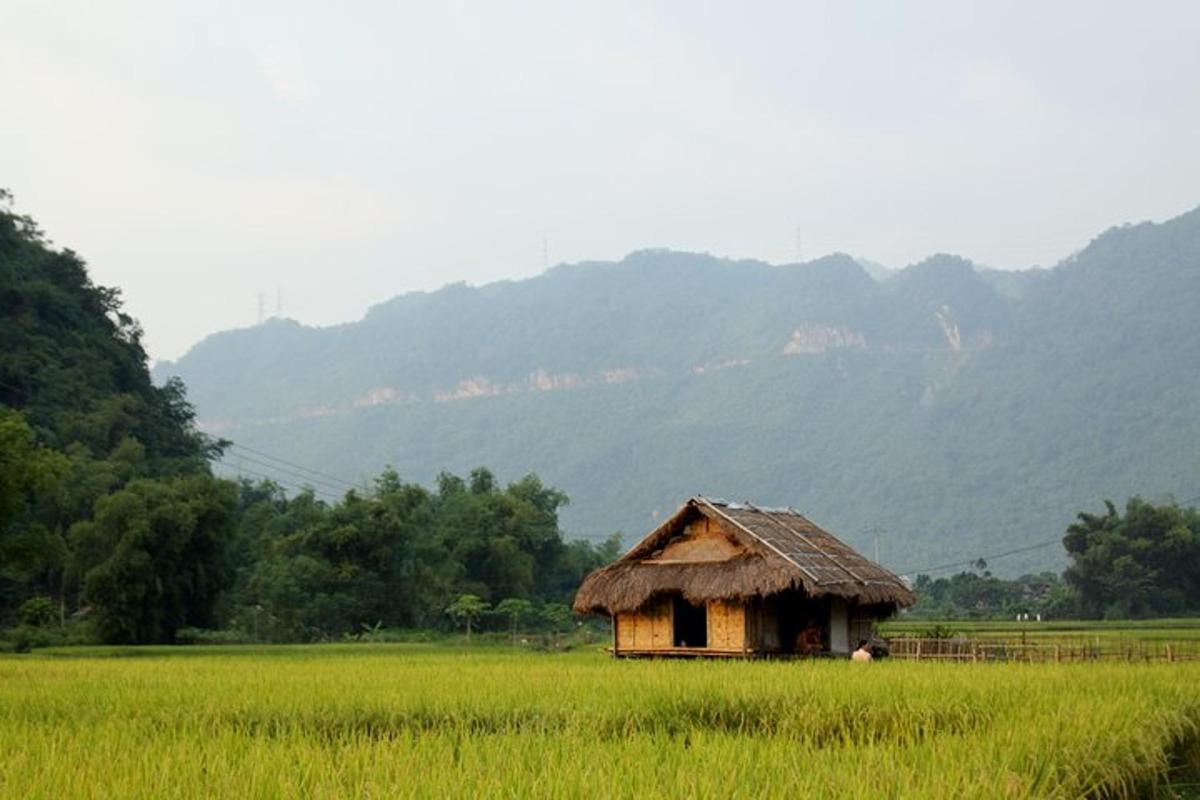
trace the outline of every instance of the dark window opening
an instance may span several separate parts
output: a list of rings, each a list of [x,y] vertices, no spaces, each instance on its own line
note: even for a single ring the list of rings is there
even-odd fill
[[[702,648],[707,647],[707,609],[705,605],[693,605],[677,595],[673,601],[674,641],[674,647]]]

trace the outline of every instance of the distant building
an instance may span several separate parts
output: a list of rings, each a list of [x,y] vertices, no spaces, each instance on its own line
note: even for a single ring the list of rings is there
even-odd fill
[[[613,653],[618,656],[765,656],[815,651],[848,655],[861,639],[869,638],[876,622],[915,602],[915,596],[900,578],[850,548],[794,510],[760,508],[748,503],[733,503],[696,496],[617,561],[590,574],[581,585],[573,606],[578,613],[604,613],[614,620]]]

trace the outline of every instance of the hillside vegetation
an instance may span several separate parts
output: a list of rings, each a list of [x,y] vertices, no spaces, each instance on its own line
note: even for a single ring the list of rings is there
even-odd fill
[[[214,606],[227,569],[221,554],[237,489],[231,483],[213,479],[208,464],[220,447],[194,429],[192,411],[177,380],[158,388],[151,383],[138,324],[122,310],[118,290],[93,285],[78,255],[50,247],[32,220],[7,211],[8,196],[0,191],[0,626],[19,622],[31,630],[54,624],[58,636],[66,635],[68,618],[87,608],[88,634],[119,641],[161,640],[182,625],[215,625]]]
[[[211,336],[157,374],[185,378],[205,428],[244,445],[357,482],[390,464],[405,478],[426,482],[443,468],[461,473],[482,462],[511,478],[534,470],[573,498],[562,519],[569,533],[598,540],[618,529],[638,537],[695,492],[796,507],[869,554],[878,535],[882,561],[903,573],[1057,538],[1079,509],[1103,510],[1103,498],[1188,499],[1200,493],[1200,372],[1200,210],[1166,222],[1112,228],[1054,269],[1005,274],[981,269],[956,256],[938,255],[877,281],[846,255],[782,266],[657,250],[637,252],[619,262],[563,265],[531,280],[410,294],[381,303],[357,323],[315,330],[284,319]],[[994,563],[993,569],[1009,574],[1064,566],[1061,550],[1053,547]],[[264,466],[236,458],[234,447],[222,469],[270,472]]]
[[[222,627],[252,639],[308,640],[357,635],[395,626],[448,627],[456,623],[445,611],[457,598],[484,608],[494,601],[512,622],[556,631],[572,623],[566,603],[584,574],[614,556],[613,544],[564,543],[556,512],[568,498],[530,473],[502,487],[487,468],[474,468],[467,479],[441,473],[434,491],[404,481],[389,470],[359,488],[346,487],[331,502],[304,491],[287,497],[277,484],[215,478],[209,465],[229,445],[198,432],[181,381],[152,385],[137,323],[123,310],[117,290],[93,285],[78,255],[51,247],[32,220],[9,211],[7,194],[0,192],[0,650],[95,640],[130,643],[174,642],[182,628],[200,636]]]

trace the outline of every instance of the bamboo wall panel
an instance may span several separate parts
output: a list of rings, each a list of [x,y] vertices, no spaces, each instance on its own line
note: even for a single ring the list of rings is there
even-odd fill
[[[728,650],[740,650],[745,647],[746,617],[744,605],[737,601],[713,601],[707,604],[708,624],[708,645],[709,649]]]
[[[725,641],[728,637],[728,620],[726,619],[725,604],[719,601],[712,601],[707,604],[707,648],[723,649]]]
[[[671,602],[669,598],[656,598],[641,609],[634,612],[622,612],[617,615],[617,648],[621,651],[645,651],[659,649],[671,649],[673,642],[673,636]]]
[[[649,649],[670,649],[673,645],[673,623],[672,604],[670,598],[661,596],[651,601],[650,606],[649,624],[650,634]]]
[[[635,635],[638,615],[634,613],[618,613],[616,617],[616,647],[618,651],[636,649],[636,639]]]

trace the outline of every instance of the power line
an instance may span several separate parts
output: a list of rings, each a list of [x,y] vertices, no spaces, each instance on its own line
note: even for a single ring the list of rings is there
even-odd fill
[[[972,559],[926,567],[894,570],[898,575],[925,574],[963,566],[970,566],[981,560],[990,561],[1021,553],[1033,551],[1061,543],[1063,539],[1059,538],[999,553],[982,556]]]
[[[898,570],[892,570],[897,574],[903,575],[926,574],[964,566],[970,566],[981,560],[988,562],[1009,556],[1042,549],[1062,542],[1062,537],[990,555],[981,556],[977,558],[927,567]],[[1200,495],[1177,502],[1174,504],[1181,507],[1200,501]]]
[[[236,473],[238,477],[251,476],[269,481],[283,488],[294,492],[309,491],[332,498],[337,497],[327,490],[311,486],[302,486],[270,474],[241,466],[226,463],[220,465]]]
[[[245,468],[239,465],[236,469],[238,476],[250,475],[265,480],[269,481],[281,487],[297,493],[307,491],[311,491],[316,495],[324,495],[325,498],[335,502],[339,500],[338,496],[324,489],[319,489],[312,486],[298,486],[268,474]],[[231,468],[235,465],[229,464],[224,465]]]
[[[282,473],[304,484],[310,484],[323,487],[340,493],[346,490],[343,486],[324,481],[265,461],[241,454],[224,455],[220,458],[228,464],[247,462],[266,469]]]
[[[326,484],[314,482],[306,479],[302,476],[298,478],[289,472],[287,477],[282,477],[269,471],[276,468],[271,465],[265,465],[260,462],[251,460],[251,463],[258,467],[265,467],[269,472],[265,472],[249,467],[245,467],[242,461],[243,457],[239,456],[236,461],[226,458],[221,459],[221,464],[226,467],[269,479],[289,488],[300,490],[308,488],[333,498],[339,498],[348,490]]]
[[[266,458],[295,469],[301,470],[307,473],[339,483],[351,488],[360,488],[359,484],[304,466],[236,442],[230,442],[231,446],[248,452],[261,457]]]
[[[286,474],[303,482],[320,485],[340,493],[357,487],[348,484],[344,487],[327,481],[311,477],[302,473],[242,454],[234,456],[222,456],[222,460],[228,461],[232,458],[248,461],[261,467]]]
[[[230,442],[231,446],[287,466],[329,480],[320,480],[271,463],[267,463],[244,455],[237,456],[260,466],[288,474],[296,478],[332,488],[340,492],[344,491],[343,486],[353,490],[361,486],[340,478],[235,442]],[[904,575],[919,574],[928,574],[966,566],[971,566],[980,560],[991,561],[1023,553],[1036,551],[1062,542],[1060,537],[1046,541],[1010,550],[966,560],[913,569],[893,570],[898,574]],[[603,540],[609,537],[602,534],[581,534],[575,538],[591,541]],[[274,481],[287,488],[296,489],[271,476],[249,470],[244,470],[260,477]],[[1180,506],[1185,506],[1200,500],[1200,495],[1176,503]],[[332,494],[327,490],[321,490],[324,494],[336,500],[337,496]],[[877,525],[866,532],[876,532],[884,530]],[[338,486],[328,481],[333,481],[342,486]]]
[[[312,489],[315,493],[323,495],[336,502],[341,498],[325,489],[319,489],[313,486],[299,487],[268,474],[251,469],[246,468],[239,463],[235,464],[230,461],[231,456],[223,456],[220,463],[231,468],[236,467],[239,473],[244,473],[267,480],[271,481],[284,488],[296,492]],[[610,538],[612,534],[576,534],[574,538],[591,542],[604,541]],[[234,446],[289,465],[293,463],[233,442],[229,443]],[[238,459],[245,458],[251,462],[270,469],[277,469],[295,476],[298,474],[239,454]],[[301,469],[321,475],[326,474],[294,464],[297,469]],[[360,488],[346,482],[351,489]],[[298,475],[302,479],[308,480],[308,476]],[[329,476],[333,480],[342,480]]]

